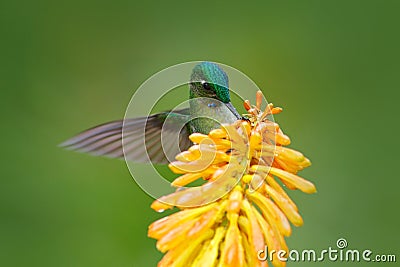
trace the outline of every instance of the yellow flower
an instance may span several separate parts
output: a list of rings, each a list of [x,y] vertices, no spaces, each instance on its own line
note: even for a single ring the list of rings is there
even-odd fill
[[[258,252],[267,246],[269,251],[273,250],[277,251],[281,250],[289,252],[284,237],[291,235],[291,223],[296,226],[300,226],[304,223],[296,205],[282,188],[298,189],[306,193],[313,193],[317,190],[312,183],[296,175],[298,171],[310,166],[310,162],[302,153],[284,146],[290,145],[290,139],[282,131],[278,125],[269,119],[271,115],[280,113],[282,109],[269,104],[264,111],[260,111],[262,94],[259,90],[256,97],[256,105],[252,106],[247,99],[244,103],[249,121],[239,121],[212,131],[207,135],[196,133],[189,136],[194,145],[190,149],[179,154],[169,166],[172,171],[181,175],[171,184],[179,188],[176,192],[156,200],[152,205],[153,210],[160,211],[176,206],[181,210],[149,225],[148,236],[157,239],[157,249],[166,254],[157,266],[267,266],[267,262],[258,260]],[[183,187],[200,178],[205,179],[205,183],[199,187]],[[273,257],[271,261],[274,266],[285,266],[285,262]]]

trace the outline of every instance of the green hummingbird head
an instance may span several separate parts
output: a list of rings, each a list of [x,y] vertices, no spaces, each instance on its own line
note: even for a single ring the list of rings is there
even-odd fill
[[[202,62],[195,66],[193,69],[190,80],[190,98],[201,97],[205,97],[217,99],[224,103],[229,103],[230,101],[229,85],[228,78],[227,74],[216,64],[211,62]]]

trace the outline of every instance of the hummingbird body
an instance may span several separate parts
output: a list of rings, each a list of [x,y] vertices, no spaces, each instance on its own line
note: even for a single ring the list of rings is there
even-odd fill
[[[217,100],[208,98],[199,98],[192,101],[190,101],[190,115],[192,119],[189,123],[190,127],[190,133],[199,132],[199,133],[208,134],[212,130],[221,127],[221,123],[231,123],[235,121],[239,118],[227,108],[225,104],[222,103]]]
[[[167,158],[171,159],[182,150],[186,150],[191,144],[188,136],[192,133],[197,132],[207,134],[212,130],[220,127],[221,123],[231,123],[242,118],[231,104],[230,99],[228,76],[217,64],[209,62],[202,62],[194,67],[190,79],[189,108],[170,112],[168,111],[144,117],[121,120],[107,123],[97,126],[83,132],[61,144],[61,146],[71,149],[96,155],[127,159],[139,162],[168,163]],[[166,138],[172,140],[178,138],[179,143],[178,148],[168,144],[163,145],[161,141],[161,131]],[[145,140],[145,146],[140,146],[140,140]],[[124,132],[124,144],[122,144],[122,132]],[[182,124],[186,125],[181,129],[177,126]]]

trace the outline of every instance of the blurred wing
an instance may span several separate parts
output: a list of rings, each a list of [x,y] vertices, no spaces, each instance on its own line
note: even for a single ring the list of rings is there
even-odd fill
[[[164,123],[169,112],[160,113],[145,117],[114,121],[97,126],[87,130],[64,142],[59,145],[68,149],[91,154],[97,156],[104,156],[112,158],[124,158],[124,150],[126,159],[137,162],[149,162],[165,164],[170,163],[166,158],[172,159],[181,151],[190,147],[189,133],[187,125],[180,130],[177,121],[187,122],[188,112],[187,108],[173,113],[174,120],[168,120]],[[163,135],[162,140],[173,140],[178,138],[179,146],[173,142],[165,142],[162,146],[161,137],[161,132]],[[124,130],[124,149],[122,143],[122,134]],[[145,146],[143,145],[144,140]]]

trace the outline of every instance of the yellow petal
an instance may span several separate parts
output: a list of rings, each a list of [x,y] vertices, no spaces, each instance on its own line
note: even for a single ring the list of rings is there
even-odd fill
[[[177,225],[173,228],[166,234],[159,239],[157,243],[157,249],[161,251],[161,252],[165,252],[174,248],[181,245],[186,239],[187,241],[186,235],[188,231],[192,228],[196,221],[192,220],[190,220]]]
[[[275,136],[275,140],[277,144],[286,146],[290,144],[290,138],[282,133],[277,133]]]
[[[154,222],[149,226],[148,235],[150,237],[158,239],[166,234],[176,226],[184,222],[191,220],[212,209],[216,207],[220,203],[213,203],[208,205],[200,207],[189,209],[183,210],[163,218],[158,220]]]
[[[249,170],[252,172],[260,173],[264,173],[266,174],[268,173],[270,168],[269,166],[259,165],[254,164],[254,165],[251,166]]]
[[[256,93],[256,106],[258,110],[261,108],[262,98],[263,100],[263,95],[261,91],[259,89]]]
[[[290,203],[297,212],[298,210],[298,209],[296,205],[293,201],[287,194],[279,184],[279,183],[275,181],[275,180],[272,176],[268,175],[266,179],[267,183],[273,188],[283,197]]]
[[[182,175],[174,180],[171,184],[172,186],[179,187],[185,186],[190,183],[200,178],[201,177],[203,177],[203,172],[199,172],[197,173],[189,173]]]
[[[187,235],[187,237],[191,239],[203,234],[207,229],[211,229],[216,222],[217,221],[221,220],[222,217],[226,209],[227,203],[227,201],[223,201],[219,203],[219,205],[205,213],[198,218],[196,222],[193,226],[189,231]]]
[[[286,217],[282,211],[268,198],[256,191],[251,193],[247,190],[246,194],[251,201],[252,201],[259,207],[263,214],[265,219],[272,225],[276,225],[279,230],[283,235],[288,236],[291,234],[291,228],[289,223]]]
[[[279,237],[274,232],[272,228],[263,217],[259,213],[255,207],[251,207],[260,225],[266,241],[267,246],[269,251],[273,250],[278,251],[282,249],[282,248]],[[286,262],[280,261],[276,256],[271,259],[269,259],[272,263],[274,267],[282,267],[286,266]]]
[[[214,230],[208,229],[204,234],[193,240],[187,240],[186,244],[181,244],[182,250],[180,254],[176,255],[176,259],[173,265],[173,266],[180,267],[185,267],[190,266],[197,256],[200,251],[201,251],[202,247],[201,243],[202,243],[207,240],[212,238],[214,235]]]
[[[260,133],[254,131],[254,133],[253,131],[250,137],[250,146],[251,148],[255,148],[259,146],[261,142],[262,138],[260,134]]]
[[[244,215],[240,215],[238,219],[238,223],[239,227],[241,230],[241,232],[244,232],[250,239],[251,235],[251,227],[249,219],[245,216]]]
[[[217,213],[218,210],[214,208],[214,209],[211,210],[201,215],[196,221],[192,228],[188,231],[187,238],[195,238],[195,237],[200,235],[205,231],[210,228],[211,228],[214,223]]]
[[[226,153],[221,151],[217,151],[215,155],[215,160],[214,158],[213,164],[217,164],[223,162],[229,162],[231,158],[232,157],[226,154]]]
[[[171,171],[177,174],[184,174],[188,171],[179,168],[177,167],[173,164],[175,162],[171,163],[168,166]],[[179,161],[178,161],[176,162],[181,162]]]
[[[303,225],[303,220],[299,213],[297,211],[286,198],[283,197],[276,191],[271,187],[269,185],[265,185],[265,187],[267,194],[271,196],[271,197],[279,207],[286,215],[291,222],[296,226],[300,226]]]
[[[259,250],[263,250],[265,247],[265,243],[263,233],[261,229],[255,214],[254,213],[250,204],[245,198],[242,202],[242,208],[248,220],[249,224],[249,227],[246,222],[245,222],[239,218],[239,223],[243,228],[247,234],[250,243],[253,250],[253,254],[256,255]],[[267,266],[267,263],[264,261],[261,262],[257,260],[259,264],[259,266]]]
[[[245,258],[246,266],[258,266],[257,263],[258,260],[256,254],[254,253],[250,243],[246,235],[242,231],[241,236],[241,238],[243,246]]]
[[[271,166],[270,170],[270,174],[274,175],[287,182],[291,184],[302,191],[306,193],[315,193],[316,191],[314,184],[298,176],[277,168]]]
[[[253,178],[253,175],[249,174],[247,174],[242,177],[242,181],[247,184],[251,182]]]
[[[254,174],[251,181],[249,186],[250,190],[255,191],[253,190],[258,190],[264,183],[264,177],[265,177],[264,175],[262,176],[258,174]]]
[[[185,186],[194,181],[202,177],[204,178],[202,179],[207,179],[211,178],[209,176],[216,172],[219,168],[219,167],[211,165],[206,169],[200,172],[187,173],[180,176],[174,180],[171,184],[173,186],[177,187],[181,187]]]
[[[170,250],[172,251],[168,251],[157,265],[157,267],[169,267],[173,266],[174,261],[175,257],[174,255],[174,251]]]
[[[245,266],[245,260],[244,251],[242,243],[242,237],[239,230],[237,222],[238,218],[238,214],[232,214],[228,215],[229,225],[226,234],[224,247],[221,253],[221,258],[222,266],[239,267]]]
[[[208,182],[200,186],[194,187],[188,187],[165,196],[159,198],[159,201],[170,204],[170,205],[183,208],[188,207],[200,206],[209,203],[218,199],[227,194],[237,183],[241,177],[243,166],[236,164],[228,164],[228,167],[224,173],[216,181]]]
[[[202,250],[196,258],[192,266],[195,267],[215,266],[216,263],[218,259],[219,247],[222,240],[224,236],[226,231],[224,227],[223,228],[222,226],[217,228],[214,236],[211,240],[210,242],[205,245],[204,245]]]
[[[232,164],[226,164],[222,166],[217,169],[212,175],[210,180],[212,181],[216,180],[222,176],[227,170],[231,165]]]
[[[303,169],[302,166],[298,165],[294,165],[287,161],[283,161],[281,158],[277,157],[274,159],[276,163],[278,163],[282,169],[288,172],[296,174],[299,170]]]
[[[222,128],[218,129],[215,129],[211,131],[210,130],[209,136],[215,139],[220,139],[227,138],[228,136],[227,132]]]
[[[241,205],[241,203],[243,199],[243,194],[240,186],[237,186],[229,196],[229,200],[227,208],[227,212],[230,213],[239,213]]]
[[[157,200],[156,200],[151,204],[151,208],[154,210],[158,212],[162,212],[168,209],[172,209],[174,207],[172,206]]]
[[[184,151],[180,153],[174,158],[178,161],[188,162],[196,160],[200,157],[200,153],[194,153],[190,151]]]
[[[251,126],[249,122],[245,121],[244,120],[241,124],[242,126],[245,130],[247,136],[250,136],[251,130]]]
[[[199,133],[194,133],[190,135],[189,138],[193,143],[195,143],[199,144],[205,140],[206,140],[212,143],[213,141],[206,135]]]
[[[216,145],[220,145],[228,149],[232,147],[232,142],[230,140],[224,139],[216,139],[215,142]]]
[[[237,129],[235,126],[231,125],[223,125],[223,126],[225,130],[228,134],[229,139],[232,141],[230,147],[242,153],[248,150],[247,149],[246,143],[247,141],[247,136],[242,136],[244,135],[240,134],[238,130],[245,130],[240,124],[239,127],[241,128]],[[237,121],[240,122],[242,121]]]
[[[197,172],[201,172],[203,171],[211,165],[215,157],[215,152],[214,154],[202,153],[201,157],[202,158],[194,161],[188,162],[175,161],[169,164],[169,168],[174,172],[179,174],[180,173],[186,173],[191,172],[189,173]]]
[[[291,161],[300,162],[304,161],[305,157],[304,156],[301,152],[291,149],[283,147],[280,147],[279,156],[283,157],[283,158],[288,160]]]

